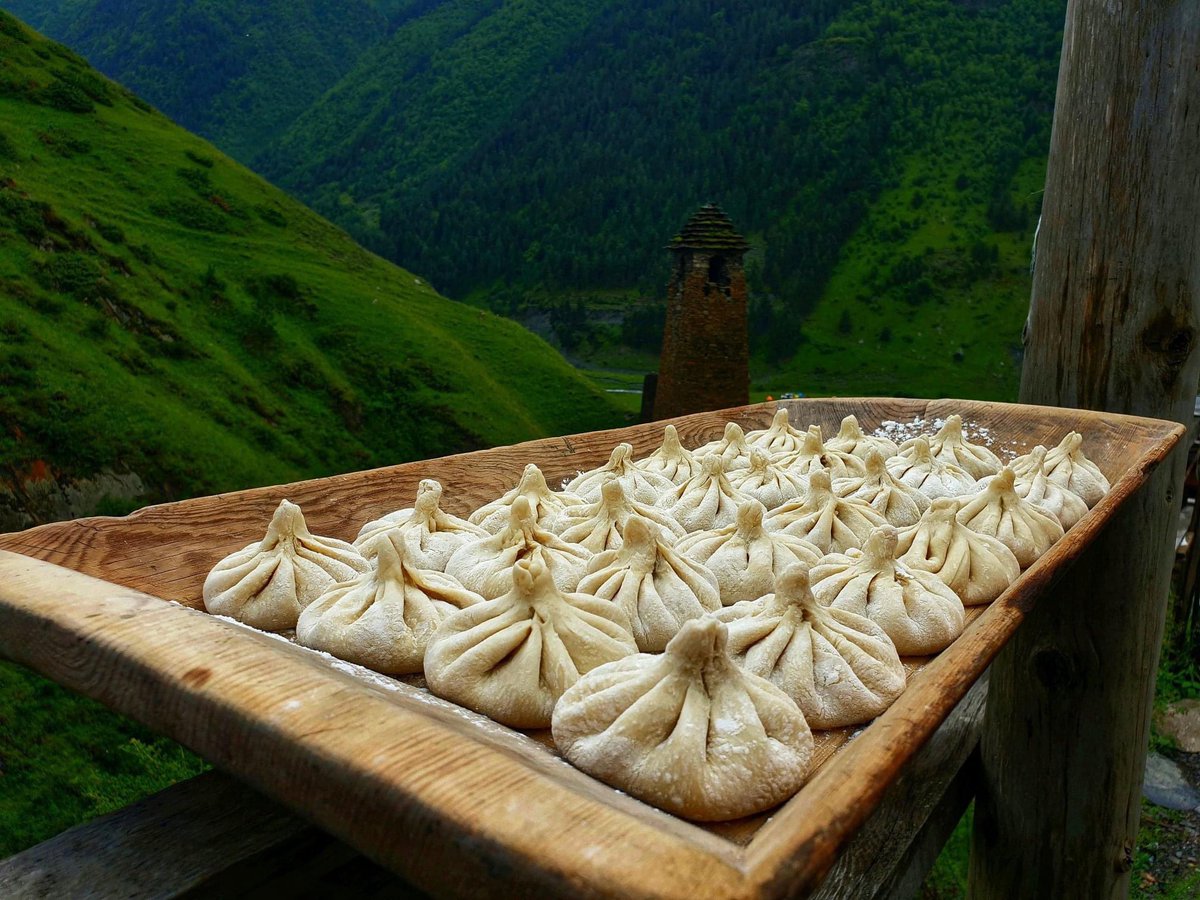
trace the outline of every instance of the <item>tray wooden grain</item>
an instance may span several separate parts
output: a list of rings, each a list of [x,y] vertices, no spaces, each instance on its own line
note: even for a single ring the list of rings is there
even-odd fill
[[[1017,452],[1056,442],[1072,428],[1084,434],[1084,449],[1114,483],[1111,493],[995,603],[971,611],[965,634],[932,660],[908,660],[911,682],[900,700],[852,740],[850,729],[819,733],[816,774],[794,798],[770,814],[721,825],[699,826],[658,811],[599,783],[557,758],[546,735],[517,733],[429,696],[419,685],[360,673],[307,650],[199,612],[203,578],[216,560],[258,538],[281,497],[299,502],[314,532],[352,540],[360,524],[411,502],[419,479],[434,476],[445,484],[444,508],[462,515],[511,486],[527,462],[539,463],[551,484],[603,462],[617,441],[630,441],[640,456],[659,445],[663,423],[551,439],[392,467],[145,508],[125,518],[95,518],[58,523],[0,537],[0,652],[163,732],[338,835],[416,884],[441,895],[510,896],[532,892],[577,896],[732,897],[802,896],[818,885],[838,852],[914,754],[975,682],[1035,601],[1176,444],[1184,431],[1176,423],[1084,411],[955,400],[833,399],[770,403],[674,419],[686,446],[711,440],[733,419],[748,429],[765,427],[778,406],[788,406],[794,424],[820,423],[828,434],[852,411],[868,431],[884,420],[936,419],[957,412]]]

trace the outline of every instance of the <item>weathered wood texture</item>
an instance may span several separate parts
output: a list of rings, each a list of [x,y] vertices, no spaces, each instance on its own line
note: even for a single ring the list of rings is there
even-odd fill
[[[911,758],[970,688],[1057,572],[1079,553],[1177,441],[1183,429],[1145,419],[971,401],[813,400],[788,402],[794,421],[832,428],[851,411],[870,429],[884,419],[930,419],[955,412],[1014,441],[1013,450],[1056,441],[1071,428],[1086,435],[1086,449],[1115,483],[1111,493],[996,602],[985,608],[952,646],[914,673],[902,698],[851,742],[845,730],[820,736],[822,764],[806,787],[772,815],[705,829],[654,810],[587,777],[556,757],[544,742],[490,723],[398,680],[360,674],[304,649],[196,611],[205,574],[217,559],[259,537],[280,497],[301,502],[315,531],[351,538],[360,523],[411,501],[419,478],[434,476],[445,482],[447,507],[462,513],[510,487],[527,461],[539,462],[552,482],[604,461],[615,441],[628,440],[642,453],[658,444],[661,424],[555,439],[385,469],[150,508],[123,519],[84,519],[0,537],[0,559],[0,652],[168,734],[339,836],[424,889],[443,895],[508,896],[524,892],[582,896],[794,896],[818,885],[837,853]],[[677,419],[685,443],[694,444],[718,435],[728,419],[763,428],[776,403]]]
[[[93,900],[149,900],[153,898],[236,898],[257,896],[388,897],[415,900],[423,896],[350,848],[226,775],[212,771],[172,786],[125,808],[69,830],[26,851],[0,861],[0,895],[8,900],[53,900],[70,897],[87,897]]]
[[[1200,368],[1197,340],[1200,330],[1200,4],[1194,0],[1106,3],[1072,0],[1068,8],[1042,219],[1038,239],[1021,392],[1022,401],[1152,416],[1190,424]],[[1126,895],[1138,821],[1148,718],[1160,645],[1184,454],[1180,451],[1115,518],[1049,602],[1040,604],[994,665],[982,750],[983,792],[976,805],[971,881],[972,895],[979,898],[1058,896],[1105,898]]]

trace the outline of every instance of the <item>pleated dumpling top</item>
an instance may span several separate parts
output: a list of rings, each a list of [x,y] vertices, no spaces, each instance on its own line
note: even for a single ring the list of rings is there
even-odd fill
[[[716,576],[702,564],[680,554],[663,537],[662,528],[641,516],[633,516],[626,522],[624,543],[618,549],[603,552],[593,559],[588,573],[579,584],[578,592],[595,596],[612,602],[621,608],[629,618],[638,649],[643,652],[661,652],[684,622],[721,608],[721,598]]]
[[[699,471],[699,462],[691,451],[685,448],[680,441],[677,429],[674,425],[666,425],[664,431],[664,438],[661,446],[647,457],[634,463],[643,471],[665,477],[675,485],[682,484]]]
[[[1017,494],[1057,518],[1064,529],[1069,529],[1089,512],[1087,504],[1075,492],[1051,482],[1044,469],[1044,461],[1048,449],[1039,445],[1028,454],[1029,464],[1021,474],[1015,460],[1011,467],[1016,475],[1014,489]],[[981,487],[986,483],[986,479],[980,482]]]
[[[309,530],[299,506],[283,499],[276,510],[263,538],[224,558],[208,574],[203,587],[203,601],[208,612],[233,618],[253,627],[270,631],[294,629],[300,612],[335,583],[347,581],[370,568],[370,564],[353,545],[337,539],[313,535]]]
[[[664,532],[664,539],[672,544],[687,533],[671,516],[653,506],[631,499],[618,478],[612,477],[602,486],[599,498],[594,502],[566,509],[552,524],[551,529],[567,542],[581,545],[595,554],[621,547],[625,525],[632,516],[640,516],[653,522]]]
[[[823,442],[820,426],[812,425],[807,431],[799,449],[792,453],[776,458],[779,465],[795,474],[807,476],[819,471],[826,471],[831,479],[860,475],[865,471],[863,461],[850,453],[831,448]]]
[[[761,448],[756,447],[751,451],[749,468],[737,469],[729,473],[729,479],[732,485],[743,494],[757,500],[770,510],[802,495],[806,489],[804,478],[774,463],[768,453]]]
[[[676,815],[705,822],[735,819],[771,808],[793,795],[807,778],[814,745],[811,731],[796,703],[771,682],[739,668],[727,653],[727,626],[710,616],[686,621],[661,655],[639,654],[600,667],[583,676],[565,693],[554,710],[552,735],[563,756],[581,770],[633,796]]]
[[[1022,568],[1030,566],[1064,535],[1063,527],[1056,517],[1019,496],[1014,489],[1015,476],[1011,468],[1005,467],[974,497],[963,499],[957,517],[960,522],[977,533],[996,538],[1011,550]]]
[[[619,481],[626,494],[635,501],[646,504],[654,504],[675,486],[666,476],[650,472],[634,464],[632,444],[620,443],[614,448],[608,461],[604,466],[580,474],[566,485],[566,491],[589,502],[594,502],[599,499],[603,485],[615,477]]]
[[[974,493],[977,489],[975,478],[955,463],[934,457],[928,438],[922,436],[905,442],[902,446],[899,454],[886,460],[886,466],[892,477],[919,490],[931,500],[943,497],[956,497]]]
[[[897,532],[891,525],[884,525],[873,531],[861,551],[827,557],[811,571],[812,589],[820,603],[867,617],[880,626],[903,656],[932,654],[944,649],[963,631],[966,612],[959,597],[940,580],[928,572],[908,567],[897,559]]]
[[[538,523],[546,526],[566,508],[585,503],[583,499],[567,492],[553,491],[547,483],[543,474],[536,464],[530,463],[525,468],[517,485],[499,498],[484,505],[469,516],[469,522],[482,528],[493,535],[508,526],[512,507],[518,498],[524,498]]]
[[[765,520],[766,529],[775,533],[780,531],[807,540],[824,553],[841,552],[861,546],[873,528],[886,523],[882,515],[866,503],[859,500],[839,498],[833,493],[829,473],[823,470],[813,473],[809,478],[809,490],[804,498],[790,501],[772,512]]]
[[[1096,505],[1110,489],[1111,485],[1105,475],[1082,451],[1082,435],[1073,431],[1066,435],[1058,445],[1047,452],[1044,459],[1043,468],[1049,481],[1078,495],[1090,508]],[[1023,459],[1013,462],[1020,475]]]
[[[771,681],[797,702],[812,728],[825,729],[865,723],[882,713],[900,694],[907,683],[904,668],[894,645],[881,628],[864,616],[843,609],[821,606],[811,593],[808,574],[802,566],[793,566],[776,579],[776,591],[759,599],[740,602],[715,614],[729,626],[729,652],[742,668]]]
[[[422,671],[425,649],[436,628],[451,612],[484,601],[482,597],[464,588],[456,579],[436,571],[418,568],[401,534],[381,534],[364,546],[365,556],[375,567],[351,580],[334,585],[301,612],[296,627],[297,643],[386,674],[404,674]]]
[[[517,563],[537,551],[541,552],[554,580],[563,591],[573,591],[584,574],[593,555],[591,551],[581,545],[568,543],[537,523],[527,498],[518,495],[510,508],[508,525],[496,534],[469,543],[455,551],[446,565],[446,573],[457,579],[467,588],[490,600],[511,591],[513,570]]]
[[[637,650],[627,617],[616,604],[587,595],[560,591],[539,551],[513,565],[513,587],[500,597],[465,608],[447,617],[435,632],[426,651],[424,670],[429,689],[436,695],[486,715],[496,721],[514,728],[546,728],[557,700],[583,674],[603,664],[633,654]]]
[[[725,427],[723,435],[720,439],[710,442],[695,449],[693,453],[698,460],[711,456],[716,456],[722,459],[726,469],[745,468],[749,466],[749,459],[750,447],[741,426],[734,422],[728,422]]]
[[[870,449],[863,460],[867,470],[862,476],[837,479],[832,484],[833,491],[839,497],[866,502],[890,524],[898,528],[915,524],[930,504],[931,500],[917,489],[894,478],[887,470],[885,458],[876,450]]]
[[[819,561],[821,551],[805,539],[781,532],[768,532],[764,527],[764,510],[762,504],[749,498],[739,507],[735,524],[723,528],[695,533],[680,541],[675,547],[678,552],[704,565],[715,575],[723,604],[727,606],[742,600],[755,599],[775,590],[775,578],[788,568],[798,563],[807,568]]]
[[[360,550],[380,535],[393,534],[399,537],[406,548],[406,553],[413,563],[422,569],[442,571],[454,551],[464,544],[488,534],[484,529],[443,511],[440,506],[443,490],[440,483],[431,479],[423,479],[419,484],[414,508],[393,512],[363,526],[353,544]]]
[[[899,551],[906,566],[932,573],[955,592],[967,606],[992,602],[1020,575],[1020,565],[1012,551],[996,538],[974,532],[958,520],[959,500],[940,498],[934,502],[917,524],[901,531],[898,537]]]
[[[670,515],[689,533],[723,527],[732,524],[735,520],[738,506],[745,498],[730,482],[723,456],[714,453],[702,458],[700,471],[681,485],[677,486],[660,500],[659,506]]]
[[[928,439],[931,452],[935,459],[958,466],[975,480],[998,473],[1003,465],[993,452],[981,445],[970,443],[964,435],[962,417],[956,414],[947,418],[942,426],[934,436]],[[902,453],[918,439],[914,439],[903,443],[899,449]]]
[[[885,459],[895,456],[899,449],[895,442],[883,436],[865,434],[855,416],[851,414],[843,418],[836,436],[825,442],[828,448],[851,454],[864,460],[873,449]]]
[[[780,408],[774,414],[772,423],[768,428],[747,433],[746,440],[751,448],[757,448],[767,452],[770,457],[777,458],[795,453],[802,446],[806,433],[791,425],[787,408]]]

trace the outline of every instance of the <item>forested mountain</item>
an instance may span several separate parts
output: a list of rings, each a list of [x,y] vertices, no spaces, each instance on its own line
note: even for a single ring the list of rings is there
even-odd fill
[[[244,161],[273,138],[349,70],[363,50],[388,37],[389,17],[421,4],[367,0],[215,0],[199,3],[190,0],[0,0],[0,6],[85,56],[97,68],[143,97],[183,126],[217,143],[227,152]]]
[[[0,13],[0,416],[0,531],[59,514],[92,512],[91,508],[56,509],[63,496],[46,492],[57,483],[111,511],[128,504],[307,477],[612,424],[620,417],[552,348],[509,320],[444,299],[420,279],[361,249],[342,232],[89,68],[82,59]]]
[[[697,205],[720,202],[750,238],[751,321],[758,386],[770,390],[947,392],[1005,396],[1015,390],[1015,360],[1054,91],[1065,0],[627,0],[520,0],[398,0],[370,6],[388,24],[334,85],[288,124],[278,119],[248,143],[231,136],[224,145],[251,154],[254,167],[341,225],[364,244],[428,277],[443,291],[515,316],[551,336],[575,359],[653,366],[667,263],[661,246]],[[177,21],[169,28],[138,29],[139,45],[178,44]]]

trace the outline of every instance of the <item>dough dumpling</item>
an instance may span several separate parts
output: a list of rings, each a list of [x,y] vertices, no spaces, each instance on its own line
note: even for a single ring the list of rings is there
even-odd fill
[[[943,497],[955,497],[973,493],[977,490],[976,479],[955,463],[942,460],[934,457],[928,439],[923,436],[904,442],[899,454],[886,461],[886,466],[892,477],[919,490],[931,500]]]
[[[723,458],[716,453],[703,458],[700,471],[690,479],[667,494],[660,501],[660,507],[671,516],[689,533],[723,527],[732,524],[736,517],[738,505],[746,499],[730,482]]]
[[[706,566],[715,576],[720,589],[721,602],[727,606],[739,601],[756,599],[775,590],[775,578],[788,568],[799,563],[806,569],[820,560],[821,551],[806,540],[783,532],[769,533],[764,527],[764,508],[758,501],[751,499],[743,502],[738,511],[735,524],[718,529],[695,533],[680,541],[675,548],[678,552]]]
[[[573,591],[585,573],[593,554],[583,546],[568,543],[539,525],[535,519],[529,503],[524,496],[517,496],[509,511],[509,525],[498,533],[466,544],[452,555],[446,566],[446,573],[457,579],[467,588],[490,600],[511,591],[513,569],[517,562],[540,550],[556,584],[564,591]]]
[[[296,626],[296,641],[303,646],[322,651],[385,674],[421,673],[427,643],[442,620],[454,611],[483,601],[482,597],[463,588],[458,581],[440,572],[415,568],[406,554],[405,545],[396,535],[379,535],[363,548],[368,560],[375,560],[373,569],[350,580],[333,586],[302,611]]]
[[[814,425],[809,428],[799,449],[795,453],[777,458],[777,463],[794,474],[807,476],[820,471],[828,472],[830,478],[841,478],[864,474],[865,468],[863,461],[854,455],[831,448],[823,443],[820,426]]]
[[[483,714],[513,728],[544,728],[550,725],[552,711],[561,694],[583,674],[596,667],[638,652],[628,620],[620,608],[608,601],[577,593],[563,593],[555,584],[540,552],[517,562],[513,569],[513,587],[504,595],[449,615],[434,633],[426,652],[424,671],[429,689],[436,695]]]
[[[685,448],[680,441],[677,430],[674,425],[667,425],[664,430],[664,439],[660,448],[634,464],[645,472],[663,476],[676,485],[682,484],[699,471],[699,463],[693,453]]]
[[[764,521],[768,531],[784,533],[805,539],[824,553],[841,552],[861,546],[873,528],[887,523],[882,515],[866,503],[858,500],[838,498],[832,491],[829,473],[821,469],[809,476],[809,489],[805,499],[791,501],[773,511]]]
[[[950,644],[964,629],[966,611],[960,598],[939,579],[928,572],[907,567],[897,559],[897,532],[891,525],[883,525],[872,533],[861,551],[827,557],[810,572],[813,594],[823,604],[867,617],[880,626],[902,656],[921,656],[938,652]]]
[[[885,459],[897,454],[899,450],[897,444],[888,438],[876,435],[868,435],[863,432],[856,417],[848,414],[842,421],[837,435],[825,443],[828,448],[851,454],[865,461],[870,451],[875,450]]]
[[[723,460],[726,470],[748,467],[750,447],[746,440],[743,429],[736,422],[728,422],[725,428],[722,438],[699,447],[693,451],[694,456],[700,460],[709,456],[716,456]]]
[[[1065,436],[1059,445],[1047,452],[1044,462],[1044,469],[1050,481],[1075,493],[1091,508],[1099,502],[1110,489],[1111,485],[1105,475],[1082,451],[1082,435],[1073,431]]]
[[[594,558],[589,568],[589,574],[579,583],[578,592],[610,601],[622,609],[629,619],[638,649],[643,652],[660,653],[684,622],[721,608],[721,599],[716,577],[703,565],[680,554],[663,539],[661,529],[647,519],[633,515],[625,525],[625,540],[620,549],[607,551]]]
[[[867,471],[860,477],[850,477],[835,480],[832,484],[833,491],[838,497],[866,502],[890,524],[898,528],[915,524],[930,504],[931,500],[914,487],[894,479],[887,470],[885,459],[878,450],[871,448],[863,459]]]
[[[1057,518],[1064,529],[1069,529],[1088,512],[1088,505],[1075,493],[1052,482],[1044,472],[1044,460],[1048,450],[1042,446],[1037,446],[1028,455],[1030,463],[1025,476],[1018,473],[1015,460],[1011,467],[1017,475],[1014,486],[1016,494]],[[986,483],[986,479],[980,482],[981,487]]]
[[[666,539],[672,543],[686,534],[683,528],[670,516],[656,508],[629,498],[620,480],[612,476],[602,487],[598,501],[566,509],[555,521],[552,528],[565,542],[581,545],[593,553],[620,548],[626,523],[631,516],[641,516],[652,521],[666,533]]]
[[[975,497],[962,500],[957,517],[960,522],[977,533],[997,538],[1011,550],[1022,568],[1030,565],[1064,535],[1063,527],[1056,517],[1020,497],[1014,489],[1014,474],[1011,468],[1005,467]]]
[[[962,417],[956,414],[947,418],[943,425],[933,437],[928,439],[930,450],[935,459],[956,465],[976,480],[998,473],[1002,467],[1001,461],[986,447],[968,442],[964,436]],[[902,454],[917,438],[903,443],[899,449]]]
[[[958,521],[959,501],[942,497],[935,501],[917,524],[901,531],[898,537],[898,551],[904,564],[911,569],[933,573],[959,596],[965,605],[970,606],[988,603],[997,598],[1020,575],[1020,565],[1010,549],[997,539],[973,531]]]
[[[777,591],[757,600],[740,602],[715,614],[729,626],[729,653],[744,670],[768,679],[796,701],[812,729],[827,729],[865,723],[882,713],[900,695],[906,684],[905,671],[895,647],[882,629],[868,618],[843,609],[821,606],[811,594],[808,575],[802,566],[793,566],[777,579]]]
[[[633,796],[676,815],[703,821],[731,820],[766,810],[788,799],[806,781],[814,747],[812,733],[798,706],[781,690],[764,679],[740,669],[727,654],[727,626],[708,616],[686,622],[661,655],[640,654],[594,669],[566,691],[553,713],[552,734],[561,753],[577,768]]]
[[[233,618],[249,626],[269,631],[280,631],[294,628],[301,611],[335,583],[347,581],[370,568],[370,564],[353,545],[337,539],[313,535],[308,529],[299,506],[284,499],[274,514],[264,538],[226,557],[211,570],[203,585],[203,601],[208,612]]]
[[[566,490],[588,502],[594,502],[599,499],[602,487],[606,482],[615,477],[631,499],[644,504],[654,504],[675,485],[665,476],[649,472],[636,466],[633,459],[633,447],[627,443],[621,443],[614,448],[608,462],[600,468],[582,473],[566,485]]]
[[[790,424],[788,410],[780,407],[774,414],[771,426],[764,430],[754,431],[746,434],[746,440],[750,447],[764,450],[772,459],[792,454],[799,450],[804,440],[805,432],[798,430]]]
[[[439,506],[443,490],[441,484],[431,478],[419,482],[417,496],[413,508],[393,512],[363,526],[353,544],[361,550],[377,537],[386,534],[399,535],[405,546],[408,559],[418,568],[443,572],[450,557],[460,546],[487,535],[485,530],[462,519],[444,512]]]
[[[469,516],[469,522],[482,528],[493,535],[506,528],[509,522],[511,509],[519,496],[525,498],[539,525],[547,525],[566,508],[584,504],[583,499],[567,492],[557,492],[550,489],[541,470],[534,464],[530,463],[525,468],[518,485],[499,498],[481,507]]]
[[[756,447],[751,451],[749,468],[738,469],[729,473],[730,483],[743,494],[759,501],[768,509],[773,509],[802,495],[806,489],[803,478],[775,464],[768,453],[761,448]]]

